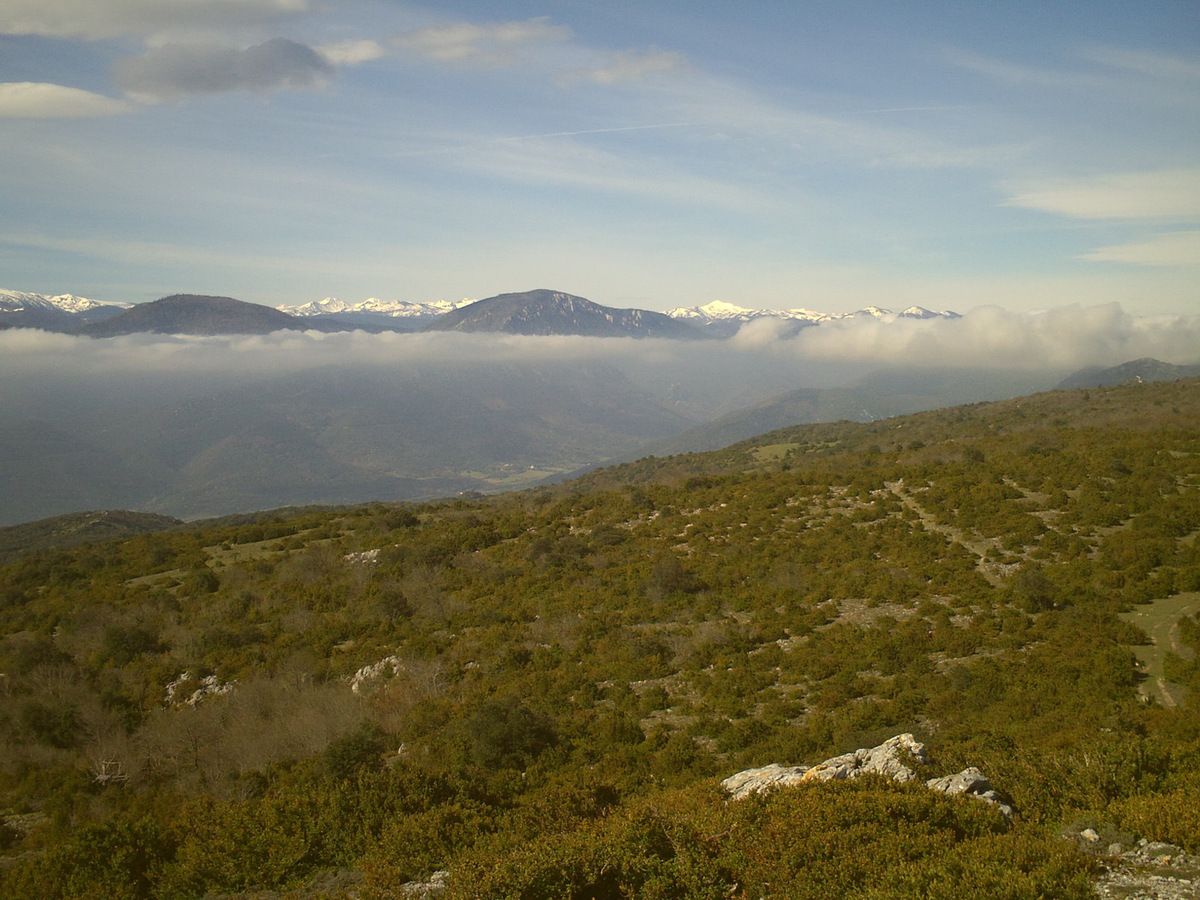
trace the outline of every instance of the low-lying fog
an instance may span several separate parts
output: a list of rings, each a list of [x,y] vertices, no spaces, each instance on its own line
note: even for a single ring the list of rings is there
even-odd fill
[[[407,498],[519,486],[608,459],[653,451],[707,446],[714,438],[678,441],[707,423],[790,391],[858,386],[866,399],[841,416],[865,418],[911,408],[1001,397],[1052,386],[1071,371],[1147,357],[1185,364],[1200,360],[1200,316],[1151,319],[1129,317],[1119,306],[1065,307],[1032,316],[983,307],[956,320],[845,320],[790,333],[777,321],[759,320],[728,341],[681,341],[519,336],[446,332],[403,334],[281,332],[265,336],[193,337],[141,335],[99,340],[17,329],[0,332],[0,523],[101,506],[146,509],[186,516],[212,515],[281,505]],[[907,370],[961,370],[962,374],[917,392],[903,385]],[[869,406],[890,385],[911,395],[904,405]]]

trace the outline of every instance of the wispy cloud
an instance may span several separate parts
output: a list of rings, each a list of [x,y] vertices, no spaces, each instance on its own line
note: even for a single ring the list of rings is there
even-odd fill
[[[360,39],[343,41],[321,45],[315,48],[324,58],[334,65],[356,65],[382,58],[387,54],[387,50],[377,41],[370,39]]]
[[[1175,79],[1200,80],[1200,59],[1142,50],[1132,50],[1113,47],[1095,47],[1080,52],[1082,57],[1106,66],[1158,79]]]
[[[115,73],[123,88],[135,98],[149,100],[173,99],[194,94],[206,94],[242,90],[259,92],[312,87],[320,84],[333,72],[330,62],[311,47],[281,38],[275,38],[243,50],[212,45],[168,45],[152,49],[142,56],[118,61]]]
[[[689,206],[721,208],[739,211],[763,210],[774,204],[771,199],[736,185],[681,171],[679,167],[643,158],[607,152],[572,140],[567,132],[554,135],[503,140],[464,148],[457,158],[464,167],[499,178],[536,185],[554,185],[607,193],[621,193]]]
[[[1034,209],[1079,219],[1200,219],[1200,167],[1112,174],[1089,179],[1051,182],[1024,187],[1004,201],[1004,205]]]
[[[13,83],[0,83],[0,118],[78,118],[114,115],[127,112],[131,106],[124,101],[85,90],[51,83],[17,82]]]
[[[1100,262],[1120,263],[1159,267],[1200,267],[1200,230],[1191,230],[1158,235],[1148,240],[1101,247],[1082,255],[1082,259]]]
[[[443,63],[465,63],[488,66],[509,65],[515,63],[535,48],[569,40],[573,34],[568,27],[552,23],[548,18],[540,17],[526,20],[491,23],[458,22],[428,27],[407,32],[396,37],[393,42],[399,47],[419,57]]]
[[[146,36],[162,31],[262,25],[289,16],[304,12],[309,8],[308,0],[5,0],[0,5],[0,33],[90,39],[103,39],[127,36]]]
[[[950,49],[945,52],[944,57],[951,65],[998,82],[1014,86],[1030,87],[1034,86],[1077,89],[1102,87],[1109,83],[1110,79],[1094,73],[1064,70],[1013,62],[959,49]]]
[[[624,82],[639,81],[657,75],[678,71],[686,67],[686,58],[680,53],[671,51],[653,50],[644,51],[630,50],[614,54],[596,66],[578,69],[568,75],[566,80],[580,79],[602,85],[610,85]]]

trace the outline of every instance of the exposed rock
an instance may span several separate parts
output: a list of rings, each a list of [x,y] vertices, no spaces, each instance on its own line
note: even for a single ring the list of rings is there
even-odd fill
[[[996,805],[1005,816],[1012,817],[1013,809],[992,788],[988,779],[976,767],[969,767],[956,774],[930,779],[926,782],[927,788],[951,795],[966,794]],[[1089,840],[1100,840],[1097,835]]]
[[[907,763],[927,764],[927,758],[923,744],[916,741],[912,734],[906,733],[891,738],[877,747],[858,750],[828,759],[812,767],[801,766],[787,767],[776,764],[740,772],[724,780],[721,786],[731,795],[731,799],[738,799],[773,788],[791,786],[805,782],[853,779],[866,774],[877,774],[903,783],[915,779],[916,773]]]
[[[237,683],[236,681],[220,682],[214,673],[199,679],[194,679],[189,671],[184,670],[177,678],[166,685],[164,704],[170,707],[180,702],[193,707],[213,696],[219,696],[231,693]],[[193,685],[197,685],[186,698],[181,700],[183,694],[188,693],[184,689]]]
[[[1082,838],[1090,843],[1096,843],[1101,839],[1099,835],[1093,828],[1086,828],[1079,834]]]
[[[852,752],[828,759],[806,771],[802,777],[803,781],[822,781],[851,779],[867,774],[877,774],[899,782],[907,782],[917,777],[916,772],[907,764],[911,761],[923,765],[928,762],[924,746],[908,732],[896,736],[873,748],[856,750]]]
[[[731,799],[736,800],[777,787],[788,787],[801,783],[808,768],[804,766],[786,767],[775,763],[761,768],[745,770],[729,777],[721,782],[722,788],[731,795]]]
[[[380,551],[379,547],[374,549],[358,552],[351,552],[344,555],[343,560],[349,564],[354,565],[364,565],[368,566],[377,564],[379,560]]]
[[[1182,900],[1200,897],[1200,856],[1189,854],[1178,847],[1170,844],[1140,840],[1138,845],[1122,853],[1114,855],[1110,846],[1110,858],[1106,863],[1109,868],[1095,883],[1098,896],[1105,899],[1126,898],[1133,900]]]
[[[427,898],[436,898],[444,895],[448,887],[447,883],[448,871],[439,870],[432,873],[427,881],[421,882],[407,882],[399,888],[399,895],[404,898],[412,898],[412,900],[427,900]]]
[[[399,656],[391,655],[381,659],[374,663],[365,665],[358,670],[349,679],[352,692],[357,694],[361,692],[369,685],[385,677],[395,677],[405,670],[405,664]]]
[[[928,765],[928,758],[924,746],[908,732],[893,737],[875,747],[858,750],[828,759],[812,767],[772,765],[742,771],[725,779],[721,785],[734,801],[768,790],[811,782],[852,779],[869,774],[877,775],[899,782],[910,782],[918,777],[913,765]],[[952,795],[964,794],[995,805],[1006,816],[1013,815],[1013,809],[992,788],[989,781],[978,769],[971,767],[956,774],[930,779],[925,783],[929,789]]]

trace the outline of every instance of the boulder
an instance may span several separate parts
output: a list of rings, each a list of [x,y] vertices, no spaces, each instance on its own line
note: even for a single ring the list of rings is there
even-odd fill
[[[877,747],[862,749],[828,759],[812,767],[772,764],[764,767],[742,771],[724,780],[721,784],[732,799],[741,799],[752,794],[779,787],[787,787],[806,782],[852,779],[867,774],[877,774],[903,783],[917,777],[909,762],[928,763],[924,746],[915,740],[912,734],[906,733],[891,738]]]
[[[951,795],[965,794],[995,805],[1006,816],[1012,817],[1013,809],[992,788],[988,779],[976,767],[969,767],[956,774],[930,779],[925,784],[930,789]]]
[[[918,777],[908,763],[913,761],[924,766],[928,762],[924,746],[908,732],[891,738],[876,747],[858,750],[828,759],[807,770],[802,777],[804,781],[822,781],[852,779],[867,774],[876,774],[900,782],[906,782]]]
[[[727,778],[721,782],[722,788],[736,800],[777,787],[788,787],[801,783],[808,768],[804,766],[787,767],[776,764],[772,764],[761,768],[745,770]]]

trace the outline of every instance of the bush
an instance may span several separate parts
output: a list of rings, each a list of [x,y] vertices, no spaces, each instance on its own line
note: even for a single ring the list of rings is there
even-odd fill
[[[336,779],[352,778],[360,769],[379,769],[382,765],[382,756],[390,748],[387,736],[375,723],[364,722],[357,729],[331,742],[324,752],[324,765],[330,775]]]
[[[548,719],[530,710],[515,698],[484,701],[465,722],[465,734],[468,756],[473,763],[490,768],[521,768],[543,751],[555,743],[556,737]]]

